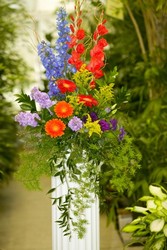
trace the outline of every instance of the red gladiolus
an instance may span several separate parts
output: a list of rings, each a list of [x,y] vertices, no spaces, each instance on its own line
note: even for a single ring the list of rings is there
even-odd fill
[[[108,45],[107,41],[105,40],[107,39],[102,38],[100,39],[99,39],[97,43],[98,47],[102,49]]]
[[[83,29],[79,29],[76,33],[76,37],[78,40],[82,40],[85,36],[85,31]]]
[[[74,50],[73,52],[72,50],[72,56],[68,59],[68,63],[69,63],[75,66],[77,70],[79,70],[83,63],[80,59],[81,54],[80,54]]]
[[[56,82],[59,89],[61,93],[72,92],[74,92],[76,89],[76,84],[72,81],[65,79],[58,79],[57,82]]]
[[[98,34],[100,35],[104,35],[108,33],[108,31],[106,27],[102,24],[99,24],[97,28]]]
[[[97,30],[96,30],[93,35],[93,39],[96,41],[98,37],[98,35],[99,35]]]
[[[98,70],[102,67],[104,66],[104,62],[102,60],[95,57],[92,57],[89,64],[88,63],[87,69],[93,73],[97,70]]]
[[[70,42],[67,43],[69,48],[73,48],[77,43],[77,39],[76,38],[74,35],[71,35],[70,38]]]
[[[82,19],[80,17],[77,21],[77,26],[80,27],[82,22]],[[81,13],[80,12],[80,14],[81,14]]]
[[[95,79],[99,79],[100,78],[104,75],[103,71],[99,69],[100,70],[97,70],[93,73],[95,78]]]
[[[78,44],[76,48],[77,53],[82,54],[85,50],[84,44]]]
[[[89,107],[96,106],[98,105],[98,101],[95,99],[90,95],[80,95],[78,96],[79,98],[79,103],[83,103],[84,105]]]
[[[103,61],[105,56],[104,57],[104,53],[102,49],[97,45],[94,46],[94,47],[90,52],[91,57],[94,57],[99,59]]]
[[[72,32],[73,34],[75,30],[74,29],[74,25],[70,24],[70,28]]]

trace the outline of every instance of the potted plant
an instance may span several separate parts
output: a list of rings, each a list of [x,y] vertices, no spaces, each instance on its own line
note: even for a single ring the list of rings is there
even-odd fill
[[[135,206],[127,208],[129,211],[140,214],[131,222],[123,227],[122,231],[128,233],[132,233],[132,241],[128,245],[133,244],[137,242],[144,246],[144,249],[157,250],[163,250],[167,249],[167,191],[164,187],[155,185],[150,185],[149,190],[151,194],[150,196],[144,196],[139,199],[142,202],[146,202],[146,206]]]

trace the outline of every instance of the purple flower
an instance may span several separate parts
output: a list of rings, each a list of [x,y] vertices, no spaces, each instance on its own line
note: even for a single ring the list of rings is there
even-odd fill
[[[90,115],[90,116],[92,120],[93,123],[95,121],[98,120],[97,114],[95,112],[91,112]]]
[[[97,114],[94,112],[92,112],[89,114],[90,116],[93,123],[94,121],[98,120]],[[86,115],[85,116],[84,115],[82,119],[84,123],[86,123],[88,116]]]
[[[37,102],[41,107],[42,108],[48,108],[54,105],[56,103],[52,101],[51,101],[48,94],[44,92],[39,91],[38,88],[34,87],[31,91],[31,98]]]
[[[82,120],[79,118],[75,116],[69,121],[68,125],[70,129],[71,127],[71,130],[76,131],[80,130],[82,128],[83,124]]]
[[[101,126],[101,130],[103,131],[110,130],[110,124],[106,121],[102,119],[102,120],[99,121],[99,125]]]
[[[121,127],[120,130],[119,136],[118,137],[119,141],[122,141],[126,133],[123,127]]]
[[[17,123],[18,121],[20,125],[24,127],[27,126],[35,127],[39,125],[38,124],[37,120],[40,120],[41,119],[37,113],[21,112],[15,116],[15,120]]]
[[[112,126],[112,130],[115,131],[117,128],[117,123],[118,123],[116,119],[111,119],[110,122]]]

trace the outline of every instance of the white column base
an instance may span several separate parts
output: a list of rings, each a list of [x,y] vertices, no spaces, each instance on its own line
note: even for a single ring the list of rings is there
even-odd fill
[[[78,239],[77,234],[76,232],[72,233],[72,236],[70,240],[68,236],[63,236],[63,229],[58,227],[60,226],[54,221],[58,220],[59,216],[60,216],[60,212],[58,209],[56,204],[52,206],[52,250],[100,250],[100,246],[99,225],[99,203],[97,198],[96,201],[92,204],[90,208],[85,210],[86,219],[87,219],[89,223],[86,227],[86,233],[84,238],[82,239]],[[63,185],[61,185],[58,190],[59,191],[53,192],[53,198],[57,196],[61,196],[63,192]],[[52,177],[52,188],[56,187],[57,185],[57,179],[56,177]]]

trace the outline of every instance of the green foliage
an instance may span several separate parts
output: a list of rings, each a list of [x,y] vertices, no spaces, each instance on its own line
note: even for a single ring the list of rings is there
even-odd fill
[[[29,132],[31,131],[23,130],[19,132],[18,137],[22,146],[21,150],[20,148],[19,159],[20,165],[15,174],[15,178],[22,182],[25,186],[27,188],[31,190],[36,190],[41,189],[40,181],[42,176],[51,176],[52,174],[52,170],[50,166],[50,164],[48,160],[48,156],[53,150],[53,146],[49,142],[48,138],[41,138],[39,134],[34,135]]]
[[[25,30],[27,15],[24,8],[20,2],[15,0],[1,0],[0,5],[0,20],[1,26],[0,31],[1,35],[0,52],[0,93],[7,91],[11,91],[16,85],[22,85],[26,80],[27,84],[29,82],[27,72],[27,67],[24,61],[20,55],[17,48],[18,38],[21,35],[23,40],[25,35]]]
[[[8,179],[15,172],[18,165],[18,157],[19,143],[16,135],[18,130],[14,121],[14,115],[12,109],[12,104],[5,100],[5,94],[15,88],[24,84],[29,82],[27,75],[28,69],[25,63],[21,57],[20,53],[17,49],[18,37],[20,36],[24,37],[25,31],[25,27],[24,27],[26,16],[25,10],[21,3],[17,0],[0,0],[0,35],[1,33],[0,40],[0,183]]]
[[[15,171],[18,164],[18,157],[17,152],[19,148],[19,145],[18,140],[16,134],[17,130],[16,125],[13,120],[13,116],[12,111],[10,104],[10,103],[6,102],[1,96],[0,101],[0,184],[5,181],[9,179],[13,173]]]
[[[137,242],[143,245],[145,250],[149,249],[152,250],[162,250],[166,249],[167,239],[167,190],[160,186],[156,186],[150,185],[149,188],[151,196],[142,196],[139,201],[146,202],[146,206],[142,207],[140,206],[136,206],[128,208],[127,209],[135,213],[140,214],[132,222],[123,227],[122,231],[128,233],[132,233],[132,242],[128,244],[128,246]]]

